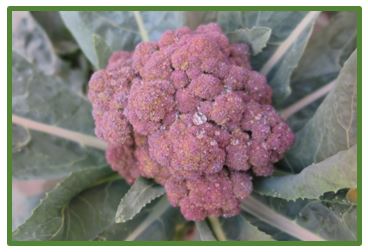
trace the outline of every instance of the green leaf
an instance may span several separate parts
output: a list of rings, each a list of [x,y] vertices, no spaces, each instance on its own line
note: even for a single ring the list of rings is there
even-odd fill
[[[82,221],[79,218],[90,218],[93,216],[83,213],[76,213],[77,209],[89,212],[99,210],[96,206],[82,200],[86,198],[78,198],[77,196],[95,184],[96,186],[108,176],[112,174],[111,169],[99,169],[87,170],[76,172],[67,177],[54,188],[53,190],[46,194],[45,198],[41,201],[39,205],[33,212],[32,216],[23,224],[16,229],[13,233],[13,240],[59,240],[70,239],[76,235],[77,229],[71,228],[71,225],[79,226],[81,230],[87,222],[96,222],[97,226],[102,223],[97,223],[97,216],[91,221]],[[108,193],[104,192],[104,196],[94,203],[103,202],[107,205],[99,208],[108,207],[109,201]],[[90,228],[78,231],[81,236],[91,232]],[[108,221],[108,218],[102,218],[103,215],[99,217],[101,222]],[[113,221],[113,211],[109,210],[111,215],[110,221]],[[101,194],[93,193],[97,197],[101,197]],[[119,197],[116,197],[116,205],[117,203]],[[85,203],[83,207],[79,205]],[[70,218],[74,219],[73,223]]]
[[[348,210],[343,212],[342,215],[342,219],[341,221],[346,224],[347,229],[351,230],[352,236],[356,238],[357,238],[357,217],[357,211],[356,207],[350,207]]]
[[[13,240],[127,240],[171,240],[175,235],[176,226],[184,222],[178,209],[172,208],[165,197],[154,201],[149,204],[132,220],[118,224],[115,223],[115,212],[121,198],[128,189],[128,185],[122,181],[118,175],[114,174],[108,169],[95,169],[76,172],[66,178],[50,192],[46,196],[35,210],[30,218],[13,233]]]
[[[48,74],[52,74],[56,72],[59,68],[61,63],[55,52],[52,44],[47,35],[41,26],[37,23],[29,12],[25,11],[13,11],[12,14],[12,49],[24,57],[29,61],[35,64],[43,73]]]
[[[60,16],[59,12],[51,11],[32,11],[31,14],[36,21],[40,24],[47,34],[52,43],[53,46],[57,54],[62,55],[66,55],[74,53],[78,50],[78,47],[72,36],[65,26]]]
[[[12,110],[15,115],[35,121],[43,123],[54,128],[54,132],[65,129],[93,135],[94,129],[94,125],[91,114],[91,107],[89,102],[79,95],[75,93],[59,78],[45,75],[15,52],[13,53],[12,84]],[[13,162],[13,176],[24,179],[35,178],[54,178],[63,176],[72,171],[95,168],[105,165],[104,154],[100,151],[88,148],[79,144],[70,142],[65,140],[34,131],[30,131],[20,126],[13,126],[14,133],[13,138],[13,154],[12,158]]]
[[[102,151],[96,150],[59,138],[35,131],[31,131],[17,125],[13,125],[12,136],[13,153],[12,154],[12,176],[23,179],[37,178],[35,179],[46,178],[48,179],[61,177],[71,172],[86,169],[94,169],[106,165],[104,154]]]
[[[243,202],[242,206],[245,216],[251,223],[277,240],[302,240],[306,241],[315,240],[356,240],[356,236],[353,234],[357,231],[349,228],[353,226],[351,222],[347,223],[343,217],[352,207],[345,208],[337,207],[341,212],[336,211],[335,204],[328,203],[318,200],[304,200],[288,201],[277,198],[265,197],[256,196],[248,198]]]
[[[90,66],[87,59],[84,56],[67,28],[61,18],[59,12],[51,11],[36,11],[30,13],[45,31],[54,48],[55,52],[62,57],[60,66],[54,74],[63,79],[64,83],[75,92],[81,96],[85,96],[86,86],[91,73]]]
[[[259,194],[291,200],[295,200],[299,198],[313,199],[317,199],[326,192],[337,192],[339,189],[346,188],[356,187],[357,179],[357,158],[356,145],[345,151],[342,151],[316,164],[312,164],[304,169],[299,174],[282,176],[275,176],[257,181],[255,185],[255,189]]]
[[[357,215],[357,209],[356,202],[351,202],[348,196],[350,189],[344,189],[334,193],[329,192],[325,194],[321,197],[321,202],[332,211],[342,225],[344,225],[345,229],[350,231],[351,236],[357,239],[357,233],[358,229],[357,224],[358,224]]]
[[[238,42],[249,44],[251,47],[253,55],[257,55],[259,53],[266,47],[267,43],[270,38],[272,30],[268,27],[256,26],[251,27],[253,28],[246,28],[238,29],[234,31],[227,34],[231,42],[236,43],[240,43]]]
[[[184,13],[185,25],[191,28],[192,29],[196,29],[199,25],[206,24],[212,22],[216,22],[217,20],[218,12],[214,11],[185,11]]]
[[[114,217],[116,208],[122,195],[128,190],[129,187],[120,177],[118,181],[107,182],[87,190],[75,196],[67,207],[64,212],[65,223],[67,223],[60,232],[60,236],[54,238],[54,240],[92,240],[97,238],[103,231],[114,223]]]
[[[256,227],[251,224],[244,216],[240,215],[237,216],[229,218],[221,218],[220,220],[222,228],[228,240],[236,240],[257,241],[269,241],[274,240],[272,237],[265,233],[261,231]]]
[[[142,240],[146,241],[153,240],[172,240],[175,236],[176,227],[182,225],[184,220],[180,213],[180,211],[176,208],[171,207],[165,195],[164,196],[148,204],[135,218],[124,223],[116,223],[108,228],[97,237],[97,240],[125,240],[129,241],[138,240]]]
[[[67,86],[60,78],[53,76],[46,76],[21,56],[13,51],[12,64],[12,110],[13,114],[40,122],[59,127],[92,135],[94,134],[94,125],[91,113],[91,105],[86,99],[71,91]]]
[[[100,57],[106,58],[106,55],[100,55],[97,53],[94,41],[94,35],[99,29],[103,33],[109,33],[113,34],[116,33],[121,35],[122,31],[117,27],[113,24],[103,21],[103,17],[92,16],[91,12],[62,11],[60,15],[66,26],[72,34],[83,52],[95,68],[99,69],[105,66],[99,64],[104,61]],[[100,48],[100,52],[103,51],[108,51],[108,48]],[[106,45],[108,43],[100,43],[100,46]],[[113,43],[113,41],[110,42]]]
[[[87,100],[88,81],[91,76],[91,67],[89,63],[87,58],[82,54],[83,53],[79,51],[74,54],[69,56],[72,58],[65,64],[63,69],[58,75],[72,92],[78,95],[83,99]],[[76,64],[78,66],[72,66]],[[70,66],[66,65],[69,64]]]
[[[165,193],[164,188],[158,185],[154,182],[152,180],[148,180],[140,177],[135,182],[129,190],[121,200],[117,209],[115,218],[115,222],[118,223],[125,222],[132,219],[148,204],[153,200],[161,196]]]
[[[295,221],[298,217],[299,213],[304,206],[308,204],[308,200],[298,200],[294,202],[290,202],[276,198],[274,198],[254,195],[244,200],[241,206],[245,218],[253,225],[263,232],[268,234],[277,240],[324,240],[320,236],[301,226]]]
[[[350,207],[349,210],[345,211],[341,214],[335,211],[335,209],[331,209],[317,201],[312,201],[305,207],[301,210],[299,215],[298,222],[299,224],[304,226],[310,230],[319,230],[319,234],[329,240],[357,240],[356,231],[357,231],[356,226],[357,225],[356,218],[356,207]]]
[[[199,233],[200,239],[203,241],[216,241],[216,239],[207,222],[205,221],[200,221],[195,223],[196,228]]]
[[[288,153],[285,158],[285,162],[293,172],[298,172],[312,163],[319,162],[335,154],[340,151],[348,149],[356,144],[356,92],[357,64],[356,53],[353,53],[346,62],[337,79],[335,88],[329,94],[325,99],[312,118],[296,135],[296,141],[293,147]]]
[[[339,12],[330,19],[326,26],[314,31],[298,66],[293,73],[291,83],[292,93],[281,107],[287,107],[309,94],[328,83],[336,78],[343,64],[351,53],[356,49],[356,14],[353,12]],[[288,119],[288,123],[294,130],[298,130],[304,125],[307,120],[311,118],[318,107],[321,103],[322,99],[321,99],[308,106]]]
[[[144,26],[148,34],[151,41],[157,41],[166,30],[179,28],[183,26],[184,22],[183,12],[177,11],[141,11],[139,12],[141,15],[143,20]]]
[[[105,58],[109,56],[105,54],[111,47],[111,51],[122,50],[126,50],[130,51],[134,49],[137,44],[141,41],[141,36],[135,19],[133,13],[128,11],[122,12],[115,11],[109,12],[95,12],[83,11],[79,12],[75,11],[64,11],[59,13],[65,23],[86,56],[97,69],[104,67]],[[146,29],[151,40],[158,39],[162,32],[170,28],[175,28],[181,26],[181,16],[179,12],[155,12],[140,12]],[[93,37],[97,35],[100,36],[104,43],[100,42],[100,49],[96,50]]]
[[[315,20],[319,12],[297,12],[266,11],[262,12],[219,12],[218,21],[227,33],[232,32],[239,29],[250,28],[257,26],[269,27],[272,31],[271,37],[268,41],[267,46],[263,51],[252,58],[252,64],[255,69],[267,75],[268,80],[273,89],[273,97],[276,105],[280,104],[291,93],[290,86],[290,78],[292,73],[298,64],[310,36]]]
[[[97,34],[93,34],[93,43],[95,51],[98,56],[97,58],[98,62],[97,63],[99,67],[100,68],[104,67],[107,64],[109,56],[110,56],[112,52],[111,49],[106,43],[102,37]]]

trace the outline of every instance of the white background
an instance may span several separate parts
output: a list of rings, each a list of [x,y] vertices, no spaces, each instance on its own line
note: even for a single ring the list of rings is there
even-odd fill
[[[148,1],[140,0],[128,1],[106,0],[102,1],[92,0],[55,0],[51,1],[41,0],[0,0],[0,23],[1,27],[0,48],[0,55],[2,56],[0,62],[0,116],[1,121],[0,140],[0,159],[2,165],[0,169],[1,173],[0,178],[0,196],[1,200],[0,209],[0,251],[22,251],[26,250],[39,252],[52,250],[54,252],[69,250],[87,251],[91,252],[104,250],[115,251],[138,251],[142,250],[147,251],[170,251],[174,250],[179,252],[189,250],[197,251],[210,250],[214,252],[227,250],[236,251],[241,251],[250,250],[253,252],[269,250],[276,252],[280,251],[285,252],[298,250],[298,252],[308,251],[326,251],[343,252],[367,251],[368,247],[367,230],[367,218],[363,215],[363,246],[357,247],[294,247],[290,246],[266,247],[103,247],[99,246],[93,247],[19,247],[11,247],[7,246],[7,217],[6,213],[7,199],[7,183],[6,179],[7,157],[7,125],[6,117],[7,107],[7,41],[6,37],[7,25],[7,6],[12,6],[21,5],[25,6],[34,5],[38,6],[47,5],[54,5],[58,6],[65,5],[136,5],[161,5],[165,6],[172,5],[238,5],[275,6],[276,4],[280,6],[297,5],[306,6],[310,5],[315,6],[326,6],[330,5],[341,6],[345,5],[354,6],[362,6],[363,11],[363,44],[368,44],[367,34],[364,30],[368,22],[368,0],[300,0],[296,1],[288,0],[261,0],[253,1],[245,0],[241,1],[229,0],[224,1],[206,0],[165,1],[161,0]],[[363,45],[363,129],[366,124],[366,119],[367,103],[364,98],[368,96],[364,83],[367,78],[367,71],[364,71],[367,65],[367,50]],[[364,168],[367,163],[367,158],[368,154],[363,141],[363,197],[368,194],[367,189],[366,173]],[[363,213],[367,208],[367,201],[363,199]],[[366,134],[363,130],[363,139],[365,139]]]

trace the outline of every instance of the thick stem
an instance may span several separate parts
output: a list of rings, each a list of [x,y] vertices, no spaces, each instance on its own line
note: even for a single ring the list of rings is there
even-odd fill
[[[218,218],[216,217],[208,217],[209,222],[216,237],[219,241],[226,241],[227,239],[225,234],[222,228]]]
[[[302,227],[295,222],[278,213],[261,202],[253,197],[249,197],[245,200],[244,200],[241,206],[242,210],[273,226],[286,233],[303,241],[325,241],[321,237]]]
[[[142,40],[145,42],[149,41],[149,37],[144,25],[144,23],[141,15],[139,11],[133,11],[134,16],[138,26],[139,31],[141,35]]]
[[[100,140],[95,137],[80,133],[54,126],[52,126],[25,118],[12,114],[12,123],[36,131],[49,134],[55,136],[62,138],[79,143],[79,144],[99,149],[104,150],[106,149],[106,143]]]
[[[282,118],[287,119],[291,116],[304,108],[330,92],[333,88],[336,82],[336,80],[334,80],[321,88],[306,96],[282,111],[281,112],[280,114]]]

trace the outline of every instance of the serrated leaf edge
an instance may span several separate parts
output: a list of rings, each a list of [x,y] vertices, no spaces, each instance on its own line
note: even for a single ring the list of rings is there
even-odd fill
[[[123,219],[121,209],[119,212],[119,210],[121,207],[121,205],[125,204],[126,197],[127,197],[130,192],[131,187],[121,200],[118,206],[115,217],[115,223],[124,223],[128,221],[133,219],[136,215],[140,213],[142,209],[154,200],[160,197],[165,194],[165,191],[163,187],[159,187],[158,188],[156,184],[152,183],[142,190],[137,198],[144,193],[144,192],[153,187],[157,187],[157,188],[154,189],[159,189],[161,190],[156,190],[155,193],[152,194],[153,197],[149,197],[151,198],[141,206],[137,211],[133,211],[134,214],[129,218],[124,218]]]

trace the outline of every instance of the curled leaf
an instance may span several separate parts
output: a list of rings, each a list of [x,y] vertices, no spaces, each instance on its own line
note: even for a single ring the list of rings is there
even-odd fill
[[[268,27],[256,26],[249,28],[244,28],[236,30],[227,34],[229,38],[232,42],[239,42],[246,43],[250,45],[254,56],[255,55],[256,55],[262,51],[262,49],[266,47],[267,43],[270,38],[272,30]]]
[[[346,151],[342,151],[318,163],[312,164],[304,169],[298,174],[280,176],[276,176],[264,179],[255,184],[255,189],[259,194],[281,198],[288,200],[295,200],[299,198],[313,199],[317,199],[326,192],[337,192],[339,189],[352,187],[356,187],[357,179],[357,149],[355,145]]]
[[[153,181],[141,178],[138,178],[129,190],[121,200],[116,212],[115,221],[117,223],[125,222],[133,218],[148,204],[153,200],[161,196],[165,193],[164,188],[160,186],[153,182]]]

